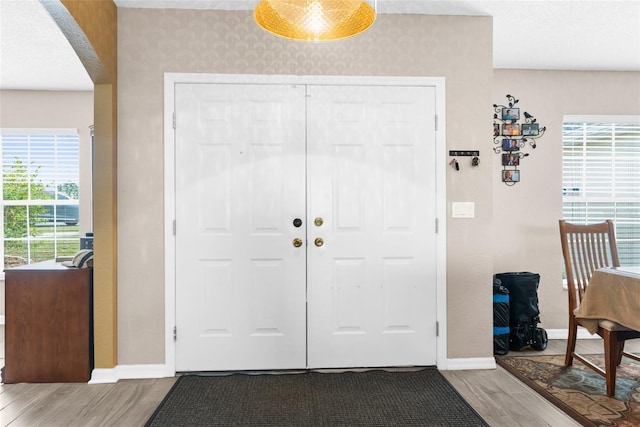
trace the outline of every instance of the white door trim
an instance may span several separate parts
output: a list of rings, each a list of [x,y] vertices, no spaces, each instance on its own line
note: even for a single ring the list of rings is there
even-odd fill
[[[436,139],[436,213],[438,221],[438,232],[436,236],[436,277],[437,319],[439,331],[436,341],[437,349],[437,367],[442,370],[447,369],[447,362],[446,237],[446,154],[445,78],[441,77],[384,77],[348,76],[245,75],[185,73],[165,73],[164,82],[164,228],[165,270],[165,362],[166,376],[175,376],[175,349],[174,332],[176,315],[175,304],[176,277],[174,221],[175,217],[175,178],[174,85],[180,83],[253,84],[325,84],[338,85],[433,86],[436,90],[436,112],[437,116]]]

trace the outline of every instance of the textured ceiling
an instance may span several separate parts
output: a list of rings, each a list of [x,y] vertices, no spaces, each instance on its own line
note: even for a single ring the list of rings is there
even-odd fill
[[[479,1],[377,0],[378,13],[409,13],[447,15],[471,15],[494,16],[494,68],[528,69],[640,71],[640,0],[617,1],[557,0],[553,1],[537,0]],[[37,0],[0,0],[0,88],[9,89],[90,90],[93,86],[76,55],[52,19]],[[238,10],[251,10],[258,0],[113,0],[118,7],[151,7]]]

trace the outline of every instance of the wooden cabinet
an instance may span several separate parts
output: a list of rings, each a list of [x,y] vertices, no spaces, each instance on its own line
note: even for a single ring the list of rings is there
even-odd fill
[[[48,261],[5,270],[5,366],[3,372],[3,383],[34,382],[85,382],[89,380],[93,366],[92,269],[68,268],[53,261]]]

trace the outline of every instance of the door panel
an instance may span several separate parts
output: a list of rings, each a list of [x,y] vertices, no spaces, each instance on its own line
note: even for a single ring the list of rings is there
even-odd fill
[[[323,217],[322,226],[309,225],[308,274],[308,362],[310,368],[372,366],[421,365],[435,364],[436,303],[435,298],[435,119],[434,89],[422,87],[349,87],[313,86],[308,88],[308,116],[313,118],[307,125],[308,151],[308,206],[310,218]],[[319,248],[311,244],[317,236],[323,238],[325,244]]]
[[[296,248],[290,242],[296,237],[304,237],[305,227],[295,228],[292,222],[294,218],[304,218],[305,207],[304,162],[304,88],[285,85],[217,85],[181,84],[176,86],[176,316],[177,333],[176,350],[176,367],[178,371],[300,368],[306,367],[305,286],[306,265],[304,247]]]
[[[427,87],[404,87],[176,84],[176,371],[283,369],[415,365],[436,364],[435,309],[435,89]],[[303,241],[299,248],[291,243],[296,237]]]

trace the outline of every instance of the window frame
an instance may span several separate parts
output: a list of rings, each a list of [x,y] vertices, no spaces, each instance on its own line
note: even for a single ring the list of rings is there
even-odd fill
[[[569,123],[598,124],[625,125],[631,125],[640,127],[640,115],[564,115],[562,125],[562,217],[566,220],[576,222],[574,218],[569,218],[564,214],[569,208],[569,203],[585,203],[585,210],[584,217],[588,222],[589,214],[589,203],[594,204],[601,203],[601,209],[607,208],[606,204],[612,204],[610,208],[614,214],[611,218],[616,226],[616,235],[620,252],[627,253],[624,248],[620,249],[620,241],[625,242],[626,245],[633,246],[636,237],[625,238],[619,233],[620,221],[634,218],[634,214],[625,214],[616,215],[619,206],[624,204],[640,206],[640,195],[625,195],[617,197],[610,192],[611,196],[575,195],[567,195],[567,188],[565,184],[565,176],[568,172],[565,156],[565,152],[568,143],[565,133],[565,126]],[[611,145],[608,154],[602,159],[612,162],[612,167],[618,158],[615,151],[615,145]],[[640,162],[640,144],[636,152],[631,150],[627,160],[630,164],[634,163],[637,158]],[[610,187],[611,191],[616,188],[616,182],[620,182],[621,178],[617,178],[612,173]],[[587,169],[583,164],[581,182],[586,182]],[[629,182],[634,183],[638,180],[638,188],[640,188],[640,171],[638,177],[632,176]],[[629,259],[636,259],[640,250],[630,252]],[[633,227],[636,221],[626,223]],[[588,150],[583,156],[583,161],[588,155]],[[625,264],[623,255],[621,257],[621,264]],[[633,184],[626,183],[627,188]],[[615,137],[615,129],[611,135]],[[635,142],[635,137],[629,141]],[[640,227],[640,217],[637,222]],[[640,132],[637,139],[640,141]],[[590,154],[595,155],[595,150]],[[631,212],[636,212],[634,207]],[[634,169],[631,165],[629,169]]]
[[[0,186],[3,190],[3,197],[0,201],[0,206],[2,209],[2,215],[0,215],[0,235],[2,238],[2,243],[0,246],[0,256],[3,261],[3,268],[0,272],[0,280],[4,280],[4,258],[5,254],[4,215],[4,210],[6,206],[40,206],[44,205],[63,206],[78,206],[78,214],[81,207],[80,193],[77,199],[62,200],[57,197],[58,189],[57,184],[54,190],[54,198],[43,200],[30,198],[21,203],[21,201],[4,200],[4,155],[3,138],[0,138],[0,165],[2,165],[3,172],[0,176]],[[81,153],[82,137],[79,129],[75,128],[15,128],[7,127],[5,128],[0,128],[0,137],[7,135],[17,135],[29,138],[33,136],[43,135],[47,136],[52,135],[53,137],[74,135],[77,139],[77,151],[75,155],[77,158],[77,175],[78,187],[80,187],[81,175]],[[57,227],[55,226],[53,242],[54,248],[58,247]],[[80,230],[78,230],[78,242],[80,237]],[[78,215],[78,225],[80,221],[80,216]],[[60,165],[56,165],[57,170]]]

